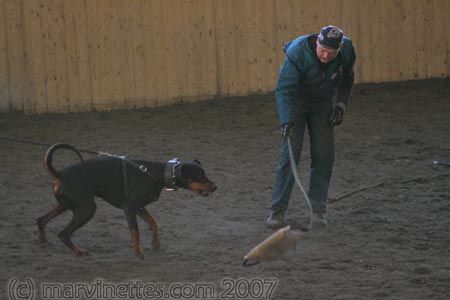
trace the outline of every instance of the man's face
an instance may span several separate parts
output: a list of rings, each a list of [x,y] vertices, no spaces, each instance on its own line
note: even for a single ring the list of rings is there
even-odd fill
[[[319,42],[318,40],[316,43],[317,47],[316,48],[316,54],[320,62],[324,63],[328,63],[335,59],[339,52],[339,49],[333,49],[322,46]]]

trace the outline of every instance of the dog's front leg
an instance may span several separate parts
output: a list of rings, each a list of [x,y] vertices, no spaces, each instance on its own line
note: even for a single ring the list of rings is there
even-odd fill
[[[141,218],[145,220],[150,227],[153,237],[152,246],[153,244],[154,249],[158,249],[160,248],[160,244],[158,230],[158,225],[154,217],[143,207],[138,210],[137,213]]]
[[[125,206],[124,209],[126,219],[130,229],[131,237],[133,245],[133,249],[135,253],[135,255],[143,259],[144,257],[141,245],[137,220],[137,212],[136,208],[132,208]]]

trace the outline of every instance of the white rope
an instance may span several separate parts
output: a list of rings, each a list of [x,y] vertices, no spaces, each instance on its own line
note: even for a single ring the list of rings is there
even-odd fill
[[[307,228],[310,230],[311,228],[312,230],[313,218],[313,211],[310,199],[309,198],[302,185],[298,175],[297,168],[294,157],[291,144],[290,139],[291,138],[287,137],[287,142],[289,153],[289,157],[291,169],[293,175],[297,184],[301,190],[305,197],[309,212],[309,223]]]

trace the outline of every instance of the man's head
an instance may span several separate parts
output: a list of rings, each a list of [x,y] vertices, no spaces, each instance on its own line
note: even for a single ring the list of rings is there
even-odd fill
[[[330,25],[323,28],[317,38],[316,54],[319,60],[323,63],[328,63],[335,59],[339,52],[342,46],[343,42],[343,32],[340,28]]]

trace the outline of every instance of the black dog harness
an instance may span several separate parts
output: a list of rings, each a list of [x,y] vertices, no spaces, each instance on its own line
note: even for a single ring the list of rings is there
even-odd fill
[[[181,162],[178,158],[173,158],[167,162],[164,172],[164,185],[167,191],[173,191],[178,189],[176,185],[177,179],[181,178],[181,174],[180,170]],[[157,182],[159,181],[153,174],[149,172],[148,168],[143,165],[137,163],[125,156],[110,153],[106,152],[98,152],[99,156],[105,156],[117,158],[122,160],[123,164],[123,170],[124,186],[126,186],[127,178],[126,170],[125,165],[126,163],[131,165],[146,175],[150,177],[153,181]]]
[[[151,178],[155,182],[159,181],[153,174],[149,172],[148,168],[143,165],[138,164],[125,156],[118,155],[107,153],[103,153],[99,155],[103,155],[120,159],[122,162],[123,182],[123,186],[124,196],[127,200],[129,195],[128,180],[128,175],[126,169],[126,164],[129,164],[136,168],[143,173]],[[172,191],[177,190],[176,184],[177,180],[181,174],[180,170],[181,162],[177,157],[168,161],[165,168],[164,173],[164,185],[167,191]],[[159,196],[159,194],[153,199],[156,200]]]

